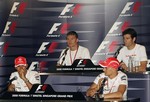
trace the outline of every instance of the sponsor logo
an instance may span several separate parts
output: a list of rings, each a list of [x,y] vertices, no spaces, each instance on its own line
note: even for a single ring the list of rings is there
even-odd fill
[[[80,4],[66,4],[66,5],[58,17],[59,18],[71,18],[74,16],[72,15],[77,15],[79,13],[81,6]]]
[[[86,63],[87,65],[87,60],[86,59],[82,59],[78,62],[77,67],[85,67]]]
[[[141,2],[127,2],[127,3],[123,9],[120,15],[121,16],[133,16],[134,13],[138,12],[141,5]]]
[[[27,3],[23,2],[19,3],[21,2],[14,2],[14,3],[10,12],[10,15],[8,16],[17,17],[21,14],[23,14],[27,5]]]
[[[3,57],[3,53],[5,55],[7,52],[9,46],[9,42],[4,43],[6,42],[0,42],[0,48],[2,52],[1,53],[0,57]]]
[[[127,80],[126,76],[125,75],[121,77],[121,80]]]
[[[107,36],[122,36],[122,32],[130,26],[130,22],[126,21],[124,22],[115,22],[111,29],[110,30]]]
[[[3,32],[2,36],[11,36],[11,33],[12,35],[15,31],[17,24],[16,22],[7,21],[5,28]]]
[[[97,50],[96,53],[100,53],[102,49],[103,50],[104,50],[109,42],[110,41],[103,41]]]
[[[58,32],[62,34],[63,34],[67,33],[68,29],[70,26],[70,24],[66,23],[61,24],[63,23],[54,23],[50,30],[49,31],[47,35],[47,37],[60,37],[60,34],[57,34]]]
[[[48,56],[50,54],[48,53],[53,53],[56,48],[58,44],[57,42],[51,42],[53,43],[47,42],[43,42],[38,51],[36,55],[37,56]]]
[[[35,93],[44,93],[46,90],[47,89],[47,85],[39,85],[36,90]]]

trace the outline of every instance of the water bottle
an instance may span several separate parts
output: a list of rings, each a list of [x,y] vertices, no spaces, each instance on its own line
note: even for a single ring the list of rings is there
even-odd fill
[[[131,56],[129,56],[128,65],[128,71],[131,72],[132,72],[133,65],[133,61]]]

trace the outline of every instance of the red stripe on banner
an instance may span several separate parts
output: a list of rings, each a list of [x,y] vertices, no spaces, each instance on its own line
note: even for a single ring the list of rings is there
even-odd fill
[[[76,15],[78,14],[81,8],[81,4],[77,4],[73,10],[73,14]]]
[[[4,56],[6,54],[9,46],[9,42],[8,42],[4,44],[4,50],[3,48]]]
[[[16,22],[12,22],[11,26],[10,27],[10,31],[12,35],[15,31],[17,24]]]
[[[115,49],[118,42],[117,41],[113,41],[109,46],[109,52],[113,52]]]
[[[61,28],[60,30],[62,35],[63,34],[67,33],[68,29],[70,26],[70,24],[66,23],[64,23]]]
[[[19,13],[22,14],[24,13],[25,8],[27,5],[28,4],[24,2],[20,4],[19,9]]]
[[[121,28],[122,32],[130,26],[130,23],[126,21],[125,21]]]
[[[49,48],[48,49],[49,53],[53,53],[56,48],[58,45],[58,43],[56,42],[52,42]]]
[[[139,9],[142,3],[140,2],[136,2],[133,8],[133,12],[137,13],[135,12],[139,11]]]

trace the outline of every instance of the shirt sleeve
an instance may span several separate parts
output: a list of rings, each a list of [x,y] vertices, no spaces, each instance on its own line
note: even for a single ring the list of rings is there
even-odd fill
[[[90,53],[88,49],[86,48],[85,47],[83,54],[84,54],[84,58],[87,59],[91,59]]]
[[[143,46],[142,45],[139,49],[140,55],[140,61],[147,61],[147,59],[146,48]]]
[[[120,79],[120,85],[128,85],[128,80],[126,75],[125,74],[121,76]]]
[[[15,77],[15,73],[11,73],[9,80],[13,79]],[[13,80],[11,83],[15,85],[15,81],[17,80]]]
[[[120,63],[123,59],[122,60],[123,49],[121,49],[117,57],[117,59]]]

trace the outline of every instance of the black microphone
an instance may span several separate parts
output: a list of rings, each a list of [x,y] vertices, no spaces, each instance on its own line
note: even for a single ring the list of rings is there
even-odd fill
[[[67,55],[67,52],[69,50],[69,47],[67,47],[61,56],[59,57],[58,63],[60,60],[62,58],[62,61],[61,64],[59,66],[62,66],[62,65],[65,59],[65,57]],[[62,57],[63,57],[63,58]],[[57,67],[58,67],[58,66]]]
[[[63,55],[66,55],[68,50],[69,50],[69,47],[67,47],[64,52]]]
[[[119,54],[121,49],[123,46],[122,44],[117,50],[114,55],[115,58],[117,58],[118,54]]]
[[[102,81],[100,89],[96,92],[100,92],[98,93],[103,94],[103,87],[105,86],[105,82],[109,79],[106,77],[104,77],[103,81]]]
[[[62,61],[60,65],[61,67],[63,63],[67,54],[67,51],[70,49],[67,47],[64,52],[63,54],[64,56],[62,59]]]
[[[14,77],[7,82],[10,83],[15,80],[17,80],[17,76]]]
[[[3,89],[3,90],[0,91],[0,96],[1,96],[6,92],[7,92],[9,86],[12,81],[17,80],[17,76],[14,77],[8,81],[7,82],[7,86],[6,84],[4,88]]]
[[[103,89],[105,85],[105,82],[109,79],[106,77],[104,77],[103,82],[102,80],[101,86],[97,92],[95,94],[95,98],[98,102],[101,98],[100,96],[99,98],[99,94],[103,94]]]

